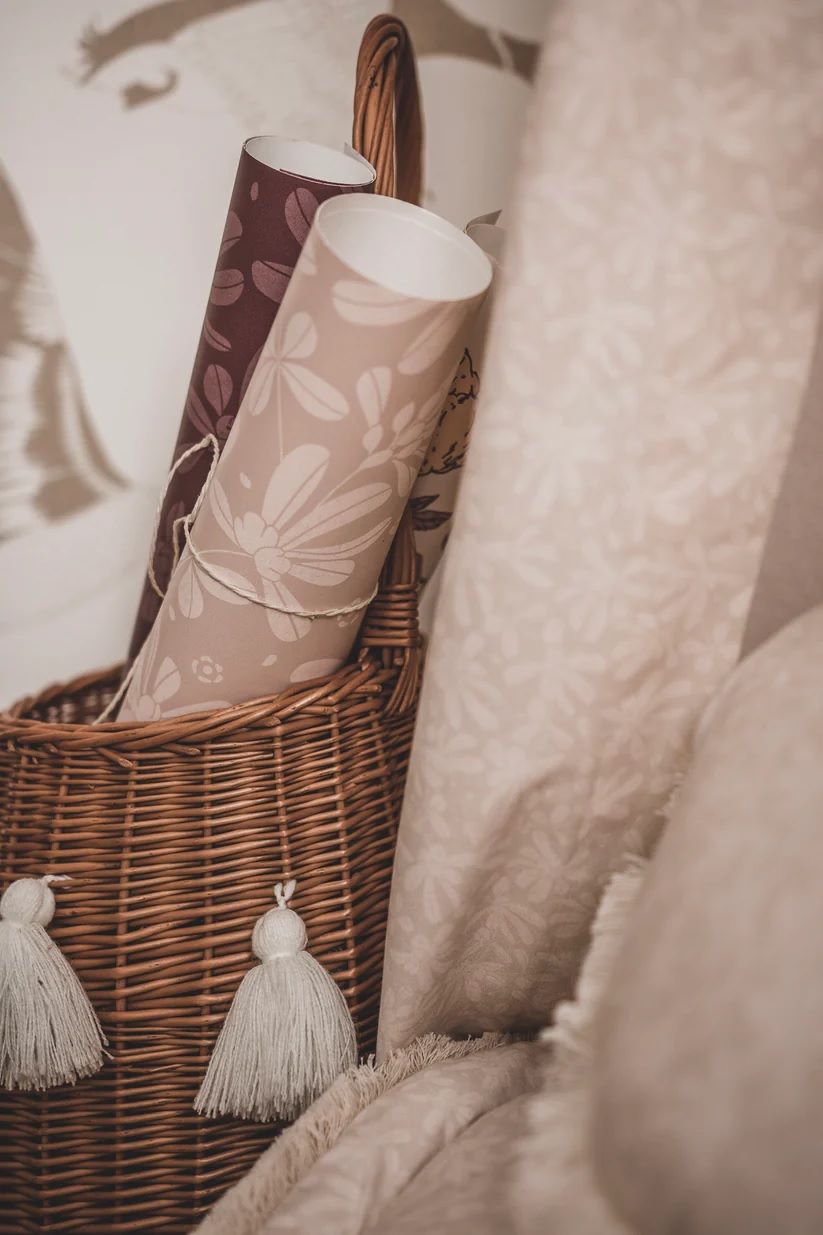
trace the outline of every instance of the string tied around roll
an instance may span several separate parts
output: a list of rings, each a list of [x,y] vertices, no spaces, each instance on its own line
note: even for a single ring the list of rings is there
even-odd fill
[[[356,1064],[356,1035],[347,1004],[334,979],[307,950],[307,932],[302,918],[288,906],[296,888],[295,879],[274,885],[275,906],[258,919],[252,931],[252,950],[260,961],[242,979],[222,1027],[193,1107],[201,1114],[214,1118],[227,1115],[263,1122],[295,1117],[330,1085],[341,1072]]]
[[[168,475],[157,505],[152,533],[147,574],[151,586],[161,601],[166,597],[158,582],[154,567],[154,560],[163,509],[170,485],[180,466],[192,456],[207,447],[211,447],[212,457],[208,471],[191,511],[175,519],[172,525],[172,539],[173,555],[170,580],[181,557],[181,537],[198,568],[232,593],[266,609],[311,621],[321,618],[332,618],[362,611],[370,605],[379,590],[379,579],[368,595],[345,605],[323,609],[308,609],[298,606],[289,606],[270,600],[253,590],[242,587],[235,579],[207,560],[192,541],[191,530],[214,475],[220,456],[220,447],[215,434],[208,433],[196,443],[187,448],[174,463]],[[93,723],[98,724],[108,719],[124,699],[140,659],[142,647],[112,698]]]
[[[11,1090],[40,1090],[71,1083],[97,1072],[102,1066],[106,1040],[96,1014],[75,971],[47,930],[57,907],[51,885],[68,881],[69,875],[48,875],[38,878],[20,878],[9,885],[0,899],[0,1087]]]

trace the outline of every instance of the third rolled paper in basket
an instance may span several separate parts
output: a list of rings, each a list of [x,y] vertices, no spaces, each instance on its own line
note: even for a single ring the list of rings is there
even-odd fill
[[[439,565],[451,528],[482,379],[491,312],[504,260],[505,231],[500,222],[500,210],[470,220],[464,231],[489,257],[493,270],[493,280],[482,305],[467,324],[462,354],[410,498],[421,586],[420,621],[423,632],[428,633],[439,584]]]
[[[348,657],[458,363],[468,320],[479,306],[491,280],[491,263],[478,246],[458,229],[426,210],[391,198],[350,195],[321,204],[225,446],[204,491],[155,623],[137,661],[118,719],[147,720],[221,706],[268,694],[334,672]]]

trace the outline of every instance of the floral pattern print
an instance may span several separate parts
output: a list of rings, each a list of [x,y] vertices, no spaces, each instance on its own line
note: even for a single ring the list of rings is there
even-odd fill
[[[435,616],[399,836],[389,917],[380,1035],[382,1052],[428,1031],[471,1031],[544,1024],[579,966],[599,890],[623,853],[647,846],[685,756],[695,720],[737,659],[758,561],[812,358],[823,271],[823,7],[815,0],[677,0],[654,6],[639,0],[562,0],[552,6],[534,108],[527,134],[481,394]]]
[[[354,190],[349,186],[304,179],[269,167],[243,148],[235,182],[174,455],[174,461],[206,434],[215,434],[222,449],[286,289],[318,204],[329,197]],[[270,381],[278,377],[304,390],[304,398],[318,416],[343,414],[334,391],[325,388],[299,361],[310,356],[316,341],[300,321],[291,320],[291,337],[282,340],[283,355],[268,355]],[[206,454],[190,457],[172,478],[164,502],[164,512],[173,506],[189,514],[209,472]],[[159,609],[159,597],[146,579],[132,638],[130,656],[136,655]],[[161,591],[168,586],[172,556],[167,532],[170,521],[164,516],[154,554],[154,569]],[[260,393],[263,403],[270,392]]]
[[[430,474],[443,475],[461,468],[465,461],[479,388],[479,375],[475,367],[476,359],[467,346],[464,351],[451,388],[439,416],[434,435],[420,474],[421,478]]]
[[[178,715],[188,709],[179,705],[178,701],[183,681],[183,674],[179,666],[171,656],[165,654],[159,643],[159,631],[156,627],[150,634],[141,652],[139,670],[136,674],[130,696],[130,719],[142,722],[156,721],[164,717]],[[222,666],[206,655],[190,660],[191,676],[204,685],[215,685],[222,680]],[[213,696],[212,707],[224,706],[225,701]]]
[[[313,230],[250,379],[235,423],[191,530],[191,539],[172,578],[146,650],[140,654],[119,718],[136,719],[138,706],[152,715],[214,707],[216,687],[227,702],[246,700],[333,672],[348,656],[424,454],[458,358],[462,336],[480,298],[444,302],[398,296],[358,275],[336,257]],[[154,682],[161,666],[176,674],[174,691],[159,695]],[[367,315],[347,313],[351,303],[367,307]],[[388,314],[376,311],[382,300],[392,304]]]
[[[300,601],[288,583],[298,581],[325,588],[334,588],[345,582],[355,570],[356,558],[382,538],[393,520],[384,516],[355,538],[333,544],[319,544],[331,528],[340,529],[385,507],[393,495],[390,485],[382,482],[362,485],[303,510],[329,470],[330,452],[325,446],[305,444],[295,447],[277,465],[265,490],[261,512],[246,510],[242,516],[232,516],[229,497],[219,481],[214,482],[210,496],[212,510],[223,531],[237,550],[202,551],[202,559],[215,562],[225,574],[225,566],[230,565],[233,582],[247,589],[252,597],[278,607],[265,609],[270,628],[277,637],[288,642],[302,638],[310,629],[311,620],[287,611],[300,609]]]
[[[269,346],[263,351],[257,364],[254,398],[249,405],[250,415],[257,415],[268,405],[272,397],[272,387],[276,385],[275,397],[280,405],[282,395],[280,384],[285,383],[290,393],[303,410],[321,420],[338,420],[349,412],[348,402],[342,393],[303,362],[310,359],[318,348],[318,334],[310,313],[300,312],[290,318],[283,330],[276,330]]]
[[[443,553],[449,534],[470,437],[479,390],[489,324],[497,284],[499,280],[505,234],[502,228],[489,221],[499,218],[496,212],[493,216],[482,216],[467,225],[466,232],[486,253],[492,262],[494,276],[490,291],[483,305],[470,324],[463,353],[446,399],[441,407],[426,455],[410,498],[421,584],[426,584],[431,578]]]
[[[215,661],[208,654],[194,659],[192,663],[192,671],[200,682],[219,683],[223,677],[223,672],[222,665]]]

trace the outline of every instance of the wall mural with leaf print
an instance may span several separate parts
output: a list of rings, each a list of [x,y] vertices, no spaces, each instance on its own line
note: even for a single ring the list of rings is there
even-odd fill
[[[294,0],[105,0],[44,0],[0,6],[0,70],[0,117],[0,155],[7,192],[0,190],[0,429],[4,454],[0,480],[0,566],[16,580],[0,602],[0,655],[3,703],[52,679],[123,657],[138,600],[157,497],[165,478],[186,394],[238,150],[250,133],[280,132],[338,147],[349,135],[355,57],[364,26],[380,10],[397,11],[409,25],[418,49],[427,128],[426,203],[462,226],[470,215],[499,206],[515,156],[544,0]],[[203,331],[211,356],[189,411],[223,431],[242,390],[224,344],[231,339],[210,311]],[[244,276],[244,294],[277,295],[283,273],[265,253]],[[182,512],[173,505],[164,512],[167,526]],[[235,294],[228,281],[216,294]]]

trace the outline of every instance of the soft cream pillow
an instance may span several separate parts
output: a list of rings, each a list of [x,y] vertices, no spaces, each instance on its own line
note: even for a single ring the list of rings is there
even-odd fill
[[[823,607],[797,620],[739,667],[700,730],[693,765],[675,804],[628,929],[596,1027],[592,1135],[597,1176],[616,1210],[642,1235],[819,1235],[823,1230]]]
[[[578,976],[573,1000],[557,1005],[551,1028],[543,1032],[537,1056],[538,1082],[527,1104],[525,1123],[513,1149],[514,1175],[507,1183],[512,1235],[629,1235],[628,1230],[609,1207],[594,1179],[588,1137],[593,1027],[603,994],[644,880],[647,864],[636,858],[629,861],[623,872],[613,875],[603,895],[592,928],[591,944]]]

